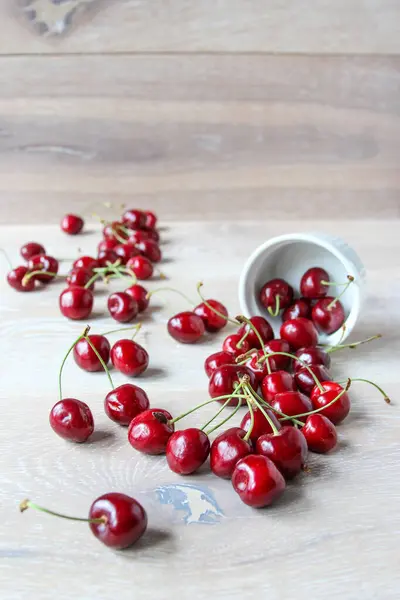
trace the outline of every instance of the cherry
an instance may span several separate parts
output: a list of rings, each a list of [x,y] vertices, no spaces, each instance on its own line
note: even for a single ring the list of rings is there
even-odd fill
[[[20,266],[11,270],[7,275],[7,281],[10,286],[18,291],[27,292],[33,291],[35,286],[35,282],[34,278],[24,279],[24,278],[29,272],[28,268],[24,266]]]
[[[231,354],[232,358],[236,358],[243,354],[247,353],[250,349],[250,345],[247,338],[243,339],[243,335],[237,334],[232,334],[226,337],[222,345],[222,349],[226,352]]]
[[[280,352],[291,353],[291,347],[289,343],[285,340],[279,338],[270,341],[263,347],[267,353]],[[276,355],[269,358],[270,367],[272,371],[285,370],[289,365],[291,360],[289,357],[282,355]]]
[[[246,432],[239,427],[233,427],[218,435],[212,443],[210,451],[210,466],[213,473],[219,477],[223,478],[230,479],[238,461],[252,452],[252,443],[244,439]]]
[[[261,455],[250,454],[238,461],[232,475],[232,481],[233,487],[243,502],[248,505],[257,508],[268,506],[282,494],[285,489],[285,481],[282,475],[273,462],[266,457]]]
[[[78,268],[84,268],[89,270],[93,273],[93,269],[99,267],[99,264],[97,260],[89,256],[82,256],[77,259],[74,262],[72,266],[73,269]]]
[[[254,375],[258,383],[261,383],[264,378],[269,374],[267,363],[264,359],[265,355],[263,350],[255,350],[249,357],[245,364],[245,365]]]
[[[324,380],[329,381],[332,379],[330,375],[328,370],[322,365],[311,365],[308,369],[305,367],[296,371],[295,375],[295,379],[298,389],[307,395],[310,395],[312,390],[316,386],[315,381],[310,372],[311,370],[320,382]]]
[[[169,319],[167,327],[170,335],[176,340],[182,343],[195,343],[202,337],[205,331],[204,321],[197,315],[190,311],[185,311],[180,313],[179,313]]]
[[[45,255],[45,248],[40,244],[36,242],[30,242],[23,245],[20,250],[20,253],[23,259],[27,261],[34,256],[38,255],[39,254]]]
[[[333,449],[337,444],[337,433],[334,424],[324,415],[317,413],[308,416],[304,426],[300,429],[306,439],[309,450],[318,453],[326,453]]]
[[[148,231],[140,229],[141,230],[131,230],[129,234],[129,238],[128,239],[130,243],[135,244],[149,239],[149,235]]]
[[[133,299],[131,295],[124,292],[116,292],[109,295],[107,304],[109,312],[113,319],[119,322],[125,323],[130,321],[137,316],[138,312],[138,307],[137,302]]]
[[[157,230],[149,228],[146,228],[146,231],[148,235],[148,238],[158,243],[160,242],[160,236]]]
[[[153,240],[149,239],[145,239],[136,243],[135,246],[142,255],[147,258],[152,262],[160,262],[162,258],[161,251],[157,243]],[[140,233],[145,233],[144,231]]]
[[[147,352],[143,347],[132,340],[128,339],[123,339],[116,342],[111,349],[111,360],[114,367],[126,375],[135,377],[141,374],[147,369],[149,362],[149,356]]]
[[[139,280],[146,280],[150,278],[153,274],[154,270],[153,266],[150,260],[144,256],[139,255],[133,257],[129,259],[127,263],[127,267],[132,271]]]
[[[103,236],[106,240],[110,240],[114,241],[114,245],[120,243],[121,239],[128,239],[128,236],[124,229],[124,224],[118,221],[114,221],[106,224],[103,229]]]
[[[290,479],[297,475],[302,469],[306,463],[308,452],[308,448],[306,440],[300,430],[290,426],[283,426],[276,434],[272,433],[265,434],[259,437],[256,443],[256,452],[272,460],[281,473],[286,479]]]
[[[300,286],[300,293],[306,298],[310,298],[312,299],[325,297],[328,292],[328,285],[326,285],[329,281],[329,274],[323,268],[317,267],[312,267],[305,272],[301,279]]]
[[[94,501],[89,510],[90,528],[95,537],[108,547],[121,550],[133,545],[144,533],[147,527],[147,515],[141,504],[136,500],[124,494],[115,492],[102,495]]]
[[[132,420],[129,426],[128,433],[128,439],[131,445],[138,451],[148,454],[156,455],[165,453],[168,441],[174,430],[174,425],[170,423],[172,417],[169,412],[163,409],[156,408],[143,411]]]
[[[72,398],[67,398],[61,400],[54,405],[50,413],[50,424],[53,430],[61,437],[68,440],[81,443],[86,441],[94,431],[94,423],[92,414],[89,407],[82,401]]]
[[[297,391],[285,391],[287,392],[277,393],[271,403],[274,410],[289,416],[300,415],[312,411],[312,405],[310,399],[302,393]],[[299,420],[303,422],[305,418],[299,416]]]
[[[90,270],[83,268],[77,268],[72,270],[66,278],[66,282],[69,286],[73,286],[84,287],[89,282],[92,277],[92,273]],[[90,291],[94,289],[94,283],[93,281],[89,287]]]
[[[28,270],[31,272],[39,270],[45,271],[47,272],[43,274],[37,273],[31,278],[43,283],[47,283],[54,279],[55,275],[50,275],[49,273],[57,274],[59,265],[57,260],[53,257],[47,255],[39,254],[41,255],[36,255],[30,258],[28,262]]]
[[[155,229],[157,222],[157,218],[155,214],[153,212],[149,211],[142,211],[145,216],[145,227],[151,229]]]
[[[225,306],[217,300],[209,299],[205,302],[203,302],[194,308],[193,312],[203,320],[205,328],[208,332],[213,333],[218,331],[225,327],[227,323],[228,312]]]
[[[310,366],[319,364],[329,369],[331,362],[330,354],[320,348],[315,346],[311,346],[298,349],[295,354],[299,358],[301,362],[297,361],[293,361],[293,367],[295,372],[299,370],[304,368],[303,362],[304,363]]]
[[[209,381],[209,394],[211,398],[217,398],[220,396],[227,396],[235,393],[235,389],[239,384],[241,379],[246,375],[250,377],[250,384],[252,388],[255,388],[255,376],[245,367],[231,364],[222,366],[214,370]],[[227,405],[230,406],[237,406],[238,402],[242,403],[242,401],[237,398],[232,398]],[[224,403],[224,400],[219,400],[219,402]]]
[[[119,257],[115,251],[115,249],[106,249],[104,250],[100,250],[98,253],[97,260],[99,267],[103,268],[107,267],[109,263],[113,264],[117,261]],[[117,247],[116,245],[115,248]]]
[[[332,381],[324,381],[322,382],[323,392],[316,386],[312,389],[311,396],[311,401],[314,409],[319,409],[325,406],[334,400],[343,389],[339,384]],[[340,398],[328,407],[317,413],[325,416],[335,425],[339,423],[345,419],[349,413],[351,405],[349,396],[346,391]]]
[[[207,375],[210,378],[214,371],[220,367],[229,364],[233,364],[233,358],[231,354],[223,351],[219,351],[207,357],[204,364],[204,368]]]
[[[121,259],[122,264],[126,265],[132,258],[139,255],[139,251],[136,248],[134,244],[128,243],[123,244],[119,244],[115,246],[113,250],[117,256]],[[127,266],[130,267],[130,265]]]
[[[61,229],[66,233],[70,235],[75,235],[81,232],[82,228],[83,230],[84,223],[83,219],[79,216],[72,214],[67,214],[62,218],[61,223]]]
[[[130,295],[136,302],[138,307],[138,312],[143,312],[148,307],[149,303],[149,299],[147,296],[147,290],[139,284],[135,284],[125,290],[125,293]]]
[[[286,321],[294,319],[301,317],[309,319],[311,316],[311,307],[310,300],[306,298],[300,298],[295,301],[283,311],[282,317],[282,321]]]
[[[105,398],[104,405],[105,411],[108,417],[115,422],[125,426],[129,425],[133,418],[144,411],[149,409],[150,403],[147,395],[143,389],[132,384],[127,383],[119,386],[107,394]]]
[[[270,423],[265,416],[262,411],[257,408],[253,408],[253,413],[254,423],[249,437],[250,441],[256,444],[257,439],[264,434],[273,432],[273,429]],[[249,410],[244,416],[241,422],[240,427],[247,433],[251,426],[251,413]],[[264,409],[277,429],[280,430],[280,424],[273,412],[267,409]]]
[[[130,210],[126,210],[123,215],[123,221],[128,224],[130,228],[136,229],[140,229],[144,227],[146,223],[146,216],[144,212],[140,210],[136,209],[132,209]]]
[[[86,339],[82,338],[75,344],[73,351],[73,356],[76,363],[83,370],[90,372],[102,371],[103,367],[100,361]],[[108,364],[110,356],[110,346],[109,342],[105,336],[96,334],[87,336],[100,355],[105,364]]]
[[[338,330],[342,326],[345,321],[345,312],[343,306],[340,301],[330,296],[319,300],[314,306],[312,310],[312,319],[318,330],[326,334],[331,334]]]
[[[283,323],[280,329],[280,336],[284,339],[296,350],[306,346],[315,346],[318,341],[318,333],[312,321],[302,317],[290,320]]]
[[[174,472],[183,475],[187,475],[194,472],[204,463],[208,456],[210,451],[210,442],[208,436],[201,429],[195,428],[190,428],[173,433],[169,438],[166,448],[166,457],[169,468]]]
[[[99,242],[97,249],[98,253],[99,253],[106,250],[113,250],[116,245],[117,245],[117,241],[115,239],[107,238]]]
[[[262,396],[266,402],[271,403],[278,393],[289,391],[295,391],[297,387],[293,376],[287,372],[282,370],[278,370],[268,375],[262,380],[261,387]]]
[[[83,287],[75,286],[70,286],[62,291],[59,297],[59,305],[61,313],[66,317],[73,320],[82,320],[87,318],[91,314],[94,300],[92,291]]]
[[[254,316],[249,319],[255,329],[258,331],[259,337],[255,333],[248,323],[243,323],[239,329],[237,334],[241,336],[248,332],[248,335],[246,336],[246,340],[251,348],[261,348],[260,337],[265,344],[274,338],[274,333],[272,328],[268,321],[264,317],[260,316]]]
[[[277,316],[280,310],[289,306],[292,302],[294,293],[293,289],[285,280],[278,278],[269,281],[262,287],[259,298],[261,303],[273,316]]]

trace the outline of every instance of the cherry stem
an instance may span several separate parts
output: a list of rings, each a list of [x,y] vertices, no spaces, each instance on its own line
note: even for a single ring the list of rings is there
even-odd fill
[[[276,409],[267,402],[250,386],[250,388],[252,396],[256,398],[260,403],[268,408],[276,414],[281,417],[286,417],[292,420],[297,425],[303,426],[304,423],[295,419],[295,418],[280,411]]]
[[[325,351],[328,353],[332,353],[346,348],[353,349],[363,344],[368,343],[374,340],[381,338],[382,337],[381,333],[376,335],[360,341],[347,344],[339,344],[330,348]]]
[[[269,306],[267,310],[272,317],[277,317],[280,311],[280,295],[278,294],[276,294],[275,299],[276,305],[275,303],[275,308],[276,309],[272,310],[272,307]]]
[[[251,321],[251,320],[247,318],[243,315],[238,315],[237,317],[236,315],[236,320],[240,323],[246,323],[253,331],[257,338],[264,353],[268,374],[271,374],[271,369],[269,360],[267,356],[267,353],[265,349],[264,341],[261,337],[260,333]],[[238,346],[239,348],[239,343]]]
[[[237,406],[231,414],[207,432],[205,433],[208,435],[215,431],[227,422],[234,416],[235,416],[241,406],[241,399],[239,399]]]
[[[243,441],[248,441],[251,435],[254,425],[254,412],[251,400],[250,402],[248,398],[247,400],[247,404],[249,409],[250,415],[250,423],[249,428],[246,434],[243,439],[245,440]]]
[[[54,516],[65,519],[74,521],[92,523],[99,523],[107,524],[107,519],[105,516],[103,517],[91,519],[70,516],[47,509],[27,499],[21,502],[19,506],[20,512],[24,512],[29,508]]]
[[[312,377],[317,387],[319,388],[320,392],[324,392],[325,391],[321,383],[317,377],[313,372],[309,365],[308,365],[303,361],[297,357],[297,356],[290,353],[282,352],[272,352],[263,357],[260,358],[259,361],[260,362],[265,359],[267,359],[275,355],[280,355],[289,357],[298,362],[304,367],[302,368],[306,368]]]
[[[307,412],[298,414],[291,416],[282,417],[281,421],[292,419],[296,419],[300,417],[309,416],[320,412],[326,409],[332,405],[336,402],[349,390],[352,380],[349,378],[346,385],[332,401],[327,404],[312,411]]]
[[[130,331],[134,329],[135,330],[132,340],[135,337],[142,326],[142,323],[138,323],[138,324],[131,327],[115,329],[101,334],[99,335],[106,336],[115,333]]]
[[[205,305],[206,306],[217,315],[222,318],[231,323],[237,326],[238,322],[237,321],[230,318],[229,316],[225,315],[217,310],[212,306],[208,303],[208,302],[204,297],[200,290],[203,285],[203,282],[199,282],[197,285],[197,291],[202,301]]]
[[[11,261],[6,251],[2,248],[0,248],[0,250],[3,254],[11,270],[12,268],[13,270],[13,266]]]
[[[337,282],[326,281],[322,280],[321,283],[322,285],[327,286],[348,286],[349,284],[349,277],[351,277],[352,276],[348,276],[348,278],[346,282],[339,283]]]
[[[156,293],[166,291],[170,291],[174,292],[178,294],[182,297],[190,304],[195,307],[195,303],[187,296],[182,292],[174,288],[168,287],[162,287],[147,293],[146,298],[148,299],[153,295]]]
[[[201,408],[216,401],[237,398],[242,399],[246,397],[243,395],[228,394],[230,395],[225,395],[209,399],[209,400],[202,403],[196,406],[188,411],[169,421],[169,424],[174,424],[180,420],[191,414]]]
[[[205,430],[211,422],[219,416],[223,411],[233,397],[237,397],[240,401],[244,397],[237,394],[241,389],[243,386],[244,381],[240,381],[239,385],[236,386],[234,394],[231,394],[224,403],[220,410],[204,425],[200,429]]]
[[[254,395],[251,394],[250,390],[246,385],[244,388],[250,396],[252,401],[264,416],[269,424],[275,436],[276,435],[277,435],[279,430],[278,429],[271,418],[254,396]]]
[[[99,273],[95,273],[88,281],[84,286],[85,289],[91,288],[89,287],[102,275]]]
[[[348,282],[346,283],[344,288],[341,293],[328,304],[327,309],[327,310],[331,310],[332,308],[340,298],[344,295],[348,288],[354,281],[354,277],[348,274],[347,279],[348,277]]]
[[[67,276],[56,273],[46,271],[44,270],[37,270],[30,272],[25,275],[22,280],[22,284],[26,284],[32,277],[38,274],[48,275],[53,277],[57,277],[64,278]]]
[[[95,354],[104,370],[105,371],[109,381],[112,388],[113,389],[115,389],[115,387],[109,370],[106,364],[100,354],[91,341],[87,334],[84,334],[83,337],[87,342]]]
[[[352,382],[364,382],[369,384],[376,388],[382,395],[384,399],[384,400],[387,404],[391,404],[391,400],[385,392],[380,386],[373,382],[369,380],[362,378],[352,378]]]
[[[62,374],[65,363],[69,355],[79,341],[87,335],[90,330],[90,326],[86,326],[86,327],[84,331],[73,343],[69,348],[67,352],[62,361],[59,372],[59,395],[61,401],[62,399]]]

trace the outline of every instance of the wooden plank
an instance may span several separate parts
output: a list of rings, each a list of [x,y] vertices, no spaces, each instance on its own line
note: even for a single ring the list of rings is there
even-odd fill
[[[400,4],[395,0],[301,0],[295,2],[291,0],[250,0],[235,2],[231,0],[204,0],[197,2],[190,0],[143,0],[111,2],[99,1],[90,3],[77,13],[70,32],[51,36],[46,35],[46,26],[61,31],[59,23],[63,18],[62,13],[80,2],[76,1],[58,5],[61,17],[54,17],[55,6],[48,0],[36,0],[38,13],[43,12],[39,20],[46,25],[31,26],[28,12],[23,13],[19,5],[11,0],[3,0],[0,11],[0,54],[46,53],[151,52],[240,52],[323,53],[398,54],[400,50]]]

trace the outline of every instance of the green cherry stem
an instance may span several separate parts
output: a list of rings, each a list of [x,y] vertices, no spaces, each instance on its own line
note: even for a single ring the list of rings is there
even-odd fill
[[[278,429],[271,418],[261,405],[257,400],[254,395],[252,395],[250,390],[248,386],[246,384],[244,388],[244,389],[250,396],[252,401],[264,416],[269,424],[275,436],[276,435],[277,435],[279,430]]]
[[[22,284],[26,284],[32,277],[39,274],[48,275],[54,277],[64,278],[67,276],[56,273],[43,270],[36,270],[31,272],[30,272],[25,275],[22,280]]]
[[[230,395],[219,396],[221,397],[212,398],[194,407],[188,411],[170,420],[168,424],[174,424],[189,415],[201,408],[216,401],[229,399],[233,398],[237,398],[242,399],[246,397],[243,395],[228,394]]]
[[[70,516],[47,509],[26,499],[20,503],[19,508],[21,513],[25,511],[29,508],[54,516],[65,519],[74,521],[92,523],[107,523],[107,519],[105,516],[103,517],[91,519]]]
[[[308,416],[318,413],[326,409],[332,405],[336,402],[349,390],[352,380],[349,378],[346,385],[332,401],[327,404],[312,411],[307,412],[298,414],[291,416],[286,416],[279,419],[282,421]]]
[[[250,319],[247,318],[243,315],[238,315],[237,317],[236,315],[236,320],[240,323],[246,323],[248,326],[254,333],[258,339],[260,346],[264,352],[265,360],[267,367],[268,374],[271,374],[271,371],[270,362],[267,355],[267,351],[266,351],[264,342],[259,332]]]
[[[277,317],[280,311],[280,296],[278,293],[275,298],[275,302],[276,302],[274,311],[270,305],[267,310],[272,317]]]
[[[229,403],[232,398],[235,397],[239,399],[240,403],[244,396],[240,396],[239,393],[240,392],[244,382],[240,380],[240,382],[235,389],[234,395],[230,395],[225,401],[223,405],[213,417],[204,425],[200,428],[204,431],[223,411]]]
[[[362,382],[367,383],[371,385],[377,389],[382,395],[384,399],[384,400],[387,404],[391,404],[391,400],[386,393],[380,386],[373,382],[369,380],[362,378],[352,378],[352,382]],[[337,382],[341,384],[344,382]]]
[[[122,332],[135,330],[135,331],[132,338],[133,340],[141,328],[143,323],[139,323],[133,326],[111,330],[101,334],[99,335],[105,336],[110,335],[114,333],[117,333]]]
[[[83,338],[87,336],[87,335],[90,330],[90,326],[86,326],[85,330],[83,332],[71,345],[68,350],[62,361],[59,372],[58,380],[59,382],[59,397],[61,401],[62,399],[62,374],[65,363],[69,355],[74,348],[77,343]]]
[[[227,422],[233,417],[234,417],[240,408],[241,406],[241,400],[240,398],[236,407],[225,419],[221,421],[215,426],[206,432],[208,436],[209,435],[225,424]]]
[[[251,395],[262,405],[265,406],[280,417],[284,417],[290,419],[298,425],[303,426],[303,423],[288,415],[278,410],[273,407],[267,402],[250,386]]]
[[[254,420],[255,422],[254,416],[254,412],[252,404],[253,404],[252,400],[252,396],[251,399],[247,398],[247,403],[250,414],[250,423],[249,428],[243,439],[245,440],[243,441],[248,441],[251,435],[254,425]]]
[[[204,297],[201,291],[202,285],[203,287],[203,282],[199,282],[197,285],[197,291],[200,297],[200,298],[205,305],[217,315],[221,317],[227,321],[237,326],[238,322],[221,313],[208,303],[208,302]]]
[[[360,345],[371,342],[372,341],[380,338],[382,337],[381,333],[376,335],[372,336],[364,340],[347,344],[339,344],[330,348],[329,348],[325,351],[328,353],[333,353],[346,348],[353,349],[354,349]]]
[[[174,292],[178,294],[183,298],[190,304],[195,307],[197,305],[187,296],[182,292],[179,290],[169,287],[162,287],[147,293],[146,298],[148,299],[155,294],[161,292],[166,291],[170,291]]]
[[[86,333],[85,335],[84,333],[83,337],[87,342],[95,354],[102,366],[104,370],[105,371],[109,381],[112,389],[115,389],[115,387],[109,370],[106,364],[97,350]]]
[[[347,276],[348,280],[348,281],[345,286],[341,293],[328,304],[327,309],[327,310],[331,310],[332,308],[340,298],[344,295],[348,288],[354,281],[354,277],[350,275]]]
[[[103,276],[99,273],[95,273],[88,281],[84,286],[85,289],[89,289],[92,284],[100,277]]]

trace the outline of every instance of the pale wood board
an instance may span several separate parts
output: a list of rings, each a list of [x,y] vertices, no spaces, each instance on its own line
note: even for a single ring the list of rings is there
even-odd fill
[[[7,287],[2,276],[0,313],[2,432],[0,439],[1,503],[4,523],[0,530],[0,590],[6,600],[68,600],[72,597],[87,600],[200,598],[267,598],[274,600],[317,598],[356,600],[398,600],[400,590],[398,541],[400,530],[398,502],[400,496],[399,461],[399,337],[400,317],[399,220],[362,220],[290,221],[283,213],[280,219],[248,222],[171,222],[163,233],[165,261],[162,265],[170,284],[194,296],[195,282],[204,278],[206,294],[224,301],[233,315],[238,311],[237,282],[244,261],[257,245],[270,236],[291,231],[323,231],[343,236],[359,253],[367,268],[369,296],[352,339],[382,332],[384,339],[352,352],[336,353],[333,371],[337,378],[366,376],[382,384],[393,399],[393,406],[387,406],[373,388],[354,383],[352,414],[340,428],[340,448],[330,456],[314,456],[310,463],[312,471],[291,484],[282,500],[268,510],[256,511],[242,505],[228,484],[206,473],[182,479],[167,470],[164,459],[139,456],[127,443],[126,432],[107,420],[101,405],[108,388],[106,376],[81,372],[71,360],[65,369],[64,394],[79,397],[91,405],[100,434],[91,444],[76,446],[62,442],[48,427],[48,411],[57,398],[57,370],[64,351],[84,325],[65,320],[58,312],[57,297],[62,286],[59,282],[40,292],[22,295]],[[166,319],[175,311],[186,308],[184,301],[173,295],[154,297],[154,309],[145,319],[139,338],[151,354],[151,370],[137,381],[148,391],[152,404],[168,407],[175,414],[207,397],[207,381],[201,366],[205,357],[220,346],[224,333],[192,347],[178,345],[166,334]],[[151,530],[133,550],[123,553],[111,553],[91,536],[86,525],[70,523],[32,512],[18,514],[18,501],[27,496],[46,505],[83,516],[94,497],[112,489],[136,495],[148,509]],[[90,226],[90,233],[73,239],[63,235],[57,227],[42,225],[0,227],[1,244],[18,264],[18,245],[33,238],[41,241],[58,257],[74,259],[79,244],[83,252],[92,253],[99,237]],[[160,503],[156,487],[183,483],[193,484],[207,499],[211,492],[224,515],[215,524],[183,523],[188,512]],[[96,296],[96,318],[91,323],[95,331],[109,330],[111,321],[103,313],[106,295]],[[204,422],[213,408],[204,408],[199,420],[192,418],[187,423]],[[125,381],[124,376],[114,375],[117,383]],[[153,290],[160,282],[149,283]]]

